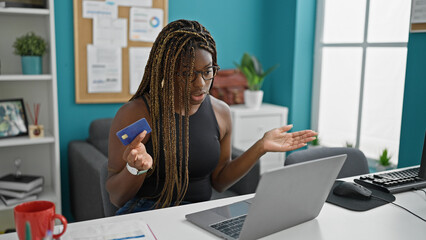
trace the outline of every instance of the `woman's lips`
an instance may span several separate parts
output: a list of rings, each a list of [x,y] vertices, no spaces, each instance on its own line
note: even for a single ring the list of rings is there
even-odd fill
[[[202,101],[204,98],[206,94],[206,92],[204,91],[200,92],[191,93],[191,99],[198,102],[198,101]]]

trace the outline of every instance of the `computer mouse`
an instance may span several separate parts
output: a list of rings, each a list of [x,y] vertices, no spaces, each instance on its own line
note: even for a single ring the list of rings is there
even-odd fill
[[[353,182],[342,182],[334,188],[333,193],[338,196],[355,199],[366,200],[370,199],[372,194],[372,191],[368,189],[363,186]]]

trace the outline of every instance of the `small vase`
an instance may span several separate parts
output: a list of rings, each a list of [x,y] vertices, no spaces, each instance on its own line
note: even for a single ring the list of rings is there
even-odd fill
[[[29,125],[29,137],[32,138],[40,138],[44,137],[44,126],[42,125]]]
[[[244,100],[246,108],[259,109],[262,103],[263,99],[263,91],[261,90],[254,91],[252,90],[245,90],[244,93]]]
[[[21,57],[22,69],[22,73],[31,75],[33,74],[35,75],[42,74],[42,57],[40,56],[23,56]]]

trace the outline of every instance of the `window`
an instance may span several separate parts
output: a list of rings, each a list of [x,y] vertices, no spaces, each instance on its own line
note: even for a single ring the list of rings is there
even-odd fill
[[[367,157],[377,159],[382,150],[386,147],[393,157],[392,162],[397,163],[398,157],[403,97],[411,1],[403,0],[319,0],[317,7],[317,29],[315,47],[315,61],[313,91],[312,128],[318,131],[321,144],[327,146],[345,146],[349,144],[361,149]]]

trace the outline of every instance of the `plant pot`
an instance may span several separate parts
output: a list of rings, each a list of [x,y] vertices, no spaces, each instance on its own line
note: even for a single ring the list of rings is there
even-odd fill
[[[24,74],[28,74],[33,75],[42,74],[42,57],[40,56],[21,56],[22,69],[22,73]]]
[[[263,100],[263,91],[261,90],[254,91],[252,90],[245,90],[244,93],[244,98],[245,106],[248,108],[258,109],[261,105]]]

